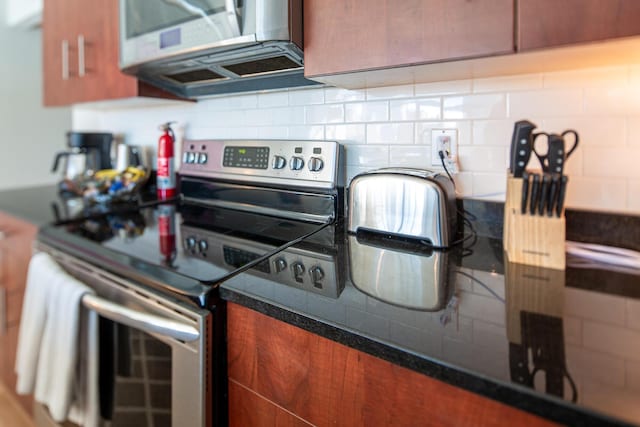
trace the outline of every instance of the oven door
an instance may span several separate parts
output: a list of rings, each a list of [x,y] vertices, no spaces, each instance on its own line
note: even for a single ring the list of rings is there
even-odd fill
[[[99,425],[118,426],[205,426],[211,418],[208,391],[207,378],[210,378],[210,368],[207,364],[208,342],[207,338],[211,330],[212,314],[208,310],[200,309],[167,296],[160,295],[61,252],[41,245],[40,248],[52,255],[66,271],[95,290],[95,295],[84,295],[83,305],[98,314],[97,345],[92,347],[98,354],[86,354],[87,361],[97,357],[97,384],[92,388],[97,394],[96,402],[99,406]]]

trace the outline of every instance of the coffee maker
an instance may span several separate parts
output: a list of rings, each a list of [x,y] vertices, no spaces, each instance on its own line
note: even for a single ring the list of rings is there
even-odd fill
[[[74,181],[83,177],[90,175],[99,170],[112,168],[111,155],[111,147],[113,136],[111,133],[96,133],[74,132],[66,132],[68,150],[56,153],[52,170],[52,172],[59,170],[61,161],[65,162],[61,169],[63,174],[62,181]]]

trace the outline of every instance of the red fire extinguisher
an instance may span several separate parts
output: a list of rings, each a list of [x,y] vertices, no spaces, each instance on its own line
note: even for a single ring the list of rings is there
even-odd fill
[[[160,128],[163,132],[158,141],[157,160],[157,197],[162,200],[168,199],[176,196],[176,185],[174,159],[174,151],[175,135],[171,127],[171,121],[161,125]]]

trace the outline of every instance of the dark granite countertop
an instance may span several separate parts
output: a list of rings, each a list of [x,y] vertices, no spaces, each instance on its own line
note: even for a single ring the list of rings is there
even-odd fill
[[[640,276],[610,270],[580,267],[570,259],[566,271],[547,270],[507,263],[503,256],[501,240],[501,204],[464,201],[476,217],[477,240],[466,242],[464,251],[432,253],[405,245],[388,246],[389,242],[341,237],[332,248],[303,243],[288,251],[308,263],[315,259],[324,266],[332,265],[336,273],[327,270],[321,288],[309,283],[308,264],[303,284],[288,279],[269,280],[253,272],[242,273],[222,284],[220,292],[224,299],[243,305],[325,337],[443,381],[550,419],[569,425],[640,425]],[[0,210],[38,225],[74,216],[79,207],[60,198],[54,185],[0,191]],[[567,211],[567,235],[570,240],[588,240],[589,235],[606,235],[605,243],[624,241],[620,246],[636,248],[640,217],[624,217],[618,221],[602,220],[602,215]]]
[[[60,213],[63,209],[63,205],[57,191],[57,185],[44,185],[40,186],[21,188],[0,191],[0,210],[11,215],[37,225],[42,225],[51,222],[55,219],[55,213],[57,208]]]
[[[454,385],[564,424],[573,425],[615,425],[640,424],[640,276],[608,270],[582,268],[569,257],[567,271],[551,270],[508,263],[503,256],[501,239],[481,237],[472,245],[468,242],[465,250],[442,253],[414,250],[404,245],[387,246],[384,240],[369,240],[348,236],[330,249],[295,246],[303,250],[317,250],[320,264],[331,258],[338,273],[328,273],[320,288],[313,285],[308,274],[300,284],[283,277],[292,273],[287,268],[281,281],[268,280],[255,272],[244,273],[221,284],[221,297],[346,345]],[[307,272],[314,263],[302,253]]]

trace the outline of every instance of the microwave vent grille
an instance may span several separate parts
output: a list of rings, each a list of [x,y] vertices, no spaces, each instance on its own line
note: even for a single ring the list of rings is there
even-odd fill
[[[225,79],[226,77],[205,68],[206,69],[200,69],[187,71],[169,75],[166,75],[166,77],[177,82],[182,83],[189,83],[203,81],[207,81]]]
[[[262,59],[233,64],[224,66],[224,68],[240,76],[245,76],[271,72],[299,68],[301,66],[286,56],[279,56]]]

